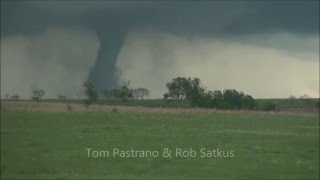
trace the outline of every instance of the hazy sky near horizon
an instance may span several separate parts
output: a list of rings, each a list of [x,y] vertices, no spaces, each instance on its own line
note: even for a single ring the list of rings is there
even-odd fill
[[[57,93],[73,98],[82,96],[82,83],[88,79],[92,80],[99,91],[116,87],[124,81],[131,80],[132,87],[145,87],[151,90],[151,98],[161,98],[166,91],[165,85],[169,80],[178,76],[199,77],[206,88],[211,90],[233,88],[252,95],[257,98],[286,98],[290,95],[299,96],[306,94],[312,97],[319,97],[319,1],[306,1],[143,1],[1,1],[1,97],[8,93],[17,94],[24,98],[29,98],[33,89],[40,88],[46,91],[46,97],[56,97]]]

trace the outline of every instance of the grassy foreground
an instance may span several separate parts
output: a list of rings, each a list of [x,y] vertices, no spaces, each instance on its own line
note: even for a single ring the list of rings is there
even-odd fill
[[[1,112],[1,179],[21,178],[42,179],[46,178],[79,179],[109,178],[114,179],[195,179],[231,178],[258,179],[265,178],[296,179],[319,179],[319,117],[249,114],[244,115],[226,114],[202,115],[196,114],[192,115],[174,114],[169,115],[161,114],[144,114],[72,112],[59,113],[39,112]],[[161,152],[165,147],[174,150],[178,148],[187,150],[191,148],[198,153],[201,148],[210,150],[218,148],[225,151],[234,151],[234,157],[200,157],[200,153],[196,157],[183,158],[179,157],[165,158],[160,155],[156,158],[136,158],[106,157],[97,158],[89,157],[86,148],[90,148],[98,150],[111,150],[117,148],[125,150],[153,150]]]

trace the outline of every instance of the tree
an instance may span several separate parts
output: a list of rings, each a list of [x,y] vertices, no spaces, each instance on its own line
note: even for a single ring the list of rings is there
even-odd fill
[[[248,95],[245,95],[242,99],[243,108],[250,109],[254,109],[256,107],[256,103],[252,96]]]
[[[305,94],[301,96],[300,99],[309,99],[310,97],[306,94]]]
[[[121,99],[120,94],[120,89],[113,89],[109,90],[104,90],[103,93],[105,95],[106,99],[111,100],[116,100]]]
[[[203,89],[201,86],[201,82],[199,78],[197,78],[191,79],[189,76],[188,80],[188,84],[185,85],[186,93],[186,99],[191,100],[198,97],[203,94],[205,93],[204,87]]]
[[[132,81],[127,81],[129,82],[124,82],[122,86],[120,88],[120,93],[119,95],[121,99],[125,102],[129,100],[131,98],[133,98],[133,90],[129,88],[130,82]]]
[[[218,100],[222,100],[223,96],[222,92],[218,90],[215,90],[213,93],[214,99]]]
[[[181,77],[177,77],[177,78],[172,79],[172,81],[166,84],[166,86],[169,92],[168,95],[174,99],[181,100],[185,98],[186,94],[186,85],[188,82],[186,78]]]
[[[296,99],[296,97],[292,95],[291,96],[290,94],[289,99]]]
[[[223,95],[223,99],[225,102],[226,103],[230,105],[229,108],[240,109],[242,105],[241,102],[241,96],[242,96],[244,95],[240,95],[240,93],[234,89],[226,89],[225,91],[224,89]]]
[[[144,97],[149,96],[150,92],[150,90],[147,90],[149,89],[139,87],[139,88],[133,90],[133,92],[132,92],[135,99],[144,99]]]
[[[307,104],[311,104],[312,102],[312,100],[310,96],[306,94],[302,95],[300,98],[303,102]]]
[[[219,108],[223,100],[223,95],[221,91],[217,90],[216,89],[213,93],[213,105],[215,108]]]
[[[84,91],[87,98],[85,101],[86,105],[90,106],[92,104],[98,100],[98,94],[92,82],[90,81],[86,81],[83,85],[85,89],[85,91]]]
[[[262,106],[262,110],[269,111],[276,111],[277,110],[277,106],[274,102],[270,101],[265,101],[267,102],[264,102]]]
[[[59,101],[64,102],[66,102],[67,99],[66,96],[63,95],[58,93],[57,96]]]
[[[45,91],[41,89],[35,89],[37,90],[33,90],[32,95],[32,97],[31,98],[37,102],[41,102],[40,101],[45,94]]]
[[[11,95],[11,100],[19,100],[19,98],[20,98],[18,94],[14,95]]]
[[[166,86],[169,92],[164,94],[164,99],[172,98],[179,100],[185,99],[190,102],[192,107],[214,108],[225,109],[239,109],[244,108],[249,109],[253,109],[256,107],[256,103],[252,96],[244,94],[243,92],[239,92],[234,89],[226,89],[222,92],[218,90],[212,91],[207,91],[201,86],[201,82],[199,78],[193,78],[195,79],[180,77],[178,77],[171,80]]]
[[[179,77],[172,79],[171,82],[167,83],[166,86],[169,92],[168,93],[169,97],[179,100],[186,99],[191,100],[200,96],[200,94],[204,92],[204,89],[200,87],[200,79],[198,78],[191,79],[190,76],[188,79],[183,77]]]
[[[208,92],[204,92],[199,95],[197,99],[198,99],[197,104],[198,107],[207,108],[213,108],[213,95],[209,90]]]
[[[169,94],[167,93],[166,92],[163,96],[165,101],[166,100],[169,98]]]
[[[290,95],[289,98],[290,103],[293,103],[295,101],[296,97],[292,95]]]

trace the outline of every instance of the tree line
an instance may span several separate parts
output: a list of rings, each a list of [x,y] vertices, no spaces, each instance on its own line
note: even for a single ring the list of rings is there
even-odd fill
[[[172,99],[179,101],[185,99],[190,101],[192,107],[204,108],[227,109],[256,109],[256,103],[253,97],[250,95],[245,94],[234,89],[226,89],[222,91],[218,90],[213,91],[204,89],[199,78],[193,78],[178,77],[173,79],[165,85],[167,86],[168,92],[164,94],[164,99],[168,101]]]
[[[212,90],[206,90],[203,87],[199,78],[192,78],[178,77],[173,79],[165,85],[168,91],[168,92],[163,95],[165,101],[169,103],[172,101],[176,101],[187,100],[192,107],[203,108],[228,109],[251,109],[249,110],[257,109],[257,103],[251,95],[245,94],[234,89],[226,89],[222,91],[218,90],[210,91]],[[133,99],[142,99],[150,94],[150,90],[145,88],[141,88],[133,89],[129,87],[130,81],[124,83],[118,88],[108,90],[104,90],[103,93],[107,100],[120,100],[124,102]],[[84,83],[86,98],[87,96],[86,104],[89,105],[97,101],[98,97],[98,93],[95,89],[94,85],[89,81]],[[266,102],[261,109],[266,110],[277,110],[277,106],[271,102]]]
[[[122,86],[119,87],[121,88],[117,88],[109,90],[104,90],[103,93],[107,100],[121,100],[125,102],[126,101],[130,99],[143,99],[149,95],[151,91],[148,89],[140,87],[135,89],[133,89],[129,87],[130,83],[130,81],[126,82],[123,82]]]
[[[107,100],[120,100],[123,102],[134,99],[143,99],[149,95],[151,91],[148,89],[140,87],[135,89],[129,87],[131,81],[126,81],[128,82],[123,82],[121,86],[118,88],[116,88],[108,90],[103,90],[103,94]],[[98,100],[98,93],[93,84],[91,81],[86,81],[84,84],[85,90],[85,94],[87,98],[85,102],[88,106],[92,104]]]
[[[165,102],[169,103],[172,101],[179,101],[186,100],[192,107],[203,108],[226,109],[247,109],[251,110],[255,109],[264,110],[278,110],[277,105],[271,101],[267,101],[262,104],[258,104],[252,96],[236,90],[235,89],[213,90],[206,90],[203,86],[199,78],[176,77],[169,81],[166,85],[167,92],[163,96]],[[141,100],[149,96],[151,92],[149,89],[141,87],[134,89],[130,87],[131,80],[126,82],[123,82],[121,86],[117,88],[103,90],[101,94],[105,97],[106,100],[112,100],[126,102],[129,100]],[[84,89],[84,93],[86,97],[85,104],[89,106],[99,100],[99,94],[91,81],[87,81],[83,83]],[[30,98],[39,103],[45,94],[45,91],[41,89],[34,89]],[[67,97],[61,94],[57,94],[58,100],[66,103]],[[299,98],[310,104],[312,100],[306,95],[304,95]],[[7,93],[7,99],[18,100],[20,95],[13,95],[10,97]],[[290,101],[294,101],[295,97],[291,95],[289,98]],[[316,106],[320,107],[320,101],[318,101]]]

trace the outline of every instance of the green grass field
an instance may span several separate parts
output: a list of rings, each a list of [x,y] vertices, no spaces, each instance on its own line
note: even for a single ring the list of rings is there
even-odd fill
[[[169,115],[161,114],[145,114],[70,112],[63,113],[35,112],[1,112],[1,179],[21,178],[42,179],[48,178],[53,179],[101,179],[212,179],[216,178],[253,179],[269,178],[288,179],[319,179],[319,117],[313,116],[296,116],[249,114],[220,114],[206,115],[196,114],[192,115],[174,114]],[[130,158],[112,157],[98,158],[88,157],[86,148],[92,148],[98,150],[111,150],[115,148],[127,150],[133,149],[140,150],[155,150],[162,152],[163,148],[173,149],[178,148],[187,149],[191,148],[198,152],[202,148],[209,150],[218,148],[225,151],[234,151],[234,158],[208,157],[183,158],[179,157],[165,158],[161,156],[157,158]]]

